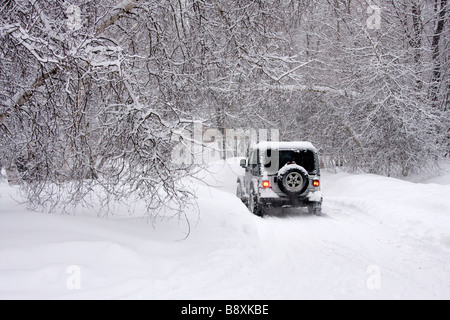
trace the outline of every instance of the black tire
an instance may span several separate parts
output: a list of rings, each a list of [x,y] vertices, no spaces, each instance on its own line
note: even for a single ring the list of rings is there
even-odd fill
[[[246,200],[243,196],[242,186],[241,183],[239,183],[237,188],[236,195],[247,207],[248,205],[248,201],[246,201]]]
[[[317,205],[312,205],[308,206],[308,210],[311,215],[314,215],[319,217],[322,216],[322,209],[321,205],[319,205],[315,204]]]
[[[263,206],[258,203],[256,194],[252,190],[248,203],[248,207],[250,211],[250,212],[259,217],[264,217],[264,210]]]
[[[278,180],[278,184],[281,191],[290,197],[297,197],[303,194],[307,189],[309,185],[309,177],[305,174],[305,170],[297,169],[298,168],[293,168],[284,173]]]

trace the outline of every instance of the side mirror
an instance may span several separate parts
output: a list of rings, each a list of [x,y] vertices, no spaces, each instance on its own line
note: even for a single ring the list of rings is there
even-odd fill
[[[247,161],[248,160],[244,159],[240,161],[240,166],[245,169],[246,167],[247,169]]]

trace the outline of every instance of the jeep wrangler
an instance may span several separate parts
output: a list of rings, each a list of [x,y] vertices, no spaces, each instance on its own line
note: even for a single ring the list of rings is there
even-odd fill
[[[288,208],[307,207],[310,213],[320,216],[322,212],[322,200],[319,159],[317,150],[310,142],[266,142],[257,145],[249,150],[248,158],[241,160],[241,167],[245,168],[246,172],[244,176],[238,178],[237,197],[242,200],[253,214],[262,217],[273,208]]]

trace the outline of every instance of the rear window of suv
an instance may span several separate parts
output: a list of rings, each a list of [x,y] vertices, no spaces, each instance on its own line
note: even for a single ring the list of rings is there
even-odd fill
[[[309,150],[279,150],[279,169],[283,168],[285,165],[294,163],[306,169],[310,173],[316,171],[316,157],[315,153]],[[269,158],[273,156],[272,154],[273,150],[268,149],[266,154]],[[264,166],[269,169],[272,165],[271,161]],[[252,157],[250,157],[250,161],[252,161]],[[255,154],[252,155],[255,156]],[[265,156],[265,154],[262,155]]]
[[[280,169],[284,167],[285,165],[294,163],[304,168],[309,172],[312,172],[316,170],[315,161],[315,155],[312,151],[306,150],[279,150],[280,165]]]

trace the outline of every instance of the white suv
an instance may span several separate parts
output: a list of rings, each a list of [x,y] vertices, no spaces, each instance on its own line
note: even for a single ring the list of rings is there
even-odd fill
[[[323,198],[321,192],[320,169],[318,153],[316,148],[309,142],[268,142],[259,144],[249,150],[249,157],[241,162],[241,166],[246,169],[246,175],[238,178],[237,196],[248,206],[250,211],[256,215],[262,217],[271,208],[308,207],[310,214],[321,215]]]

